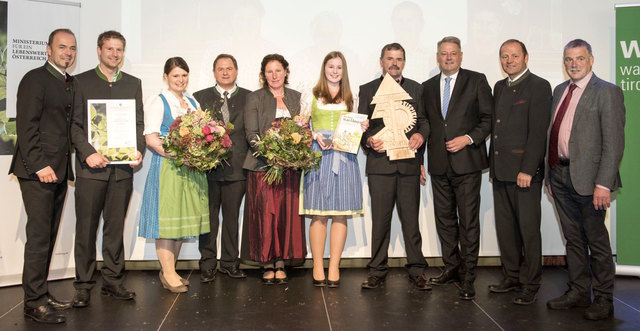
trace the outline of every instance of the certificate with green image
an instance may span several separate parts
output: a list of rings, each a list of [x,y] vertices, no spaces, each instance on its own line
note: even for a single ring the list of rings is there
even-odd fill
[[[111,164],[129,164],[135,162],[137,153],[136,128],[136,108],[135,99],[92,99],[88,101],[88,121],[89,125],[88,136],[89,141],[96,150],[98,152],[110,160]]]

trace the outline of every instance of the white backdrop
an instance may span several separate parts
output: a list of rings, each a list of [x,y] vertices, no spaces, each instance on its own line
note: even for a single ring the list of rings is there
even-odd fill
[[[406,77],[422,82],[438,72],[435,59],[436,42],[447,34],[461,38],[464,55],[462,67],[485,73],[491,85],[504,77],[500,69],[497,51],[502,41],[512,37],[522,40],[530,51],[529,66],[533,72],[547,79],[555,86],[564,80],[561,58],[563,45],[573,38],[584,38],[592,44],[595,57],[594,71],[604,79],[614,78],[614,1],[489,0],[411,1],[388,0],[354,1],[327,0],[323,1],[280,0],[276,1],[242,0],[199,1],[141,0],[99,1],[83,0],[79,11],[78,56],[75,74],[97,65],[96,38],[100,32],[110,29],[120,30],[127,37],[126,57],[123,70],[142,79],[145,99],[162,89],[162,68],[166,59],[173,56],[184,56],[191,69],[191,92],[213,85],[212,60],[221,52],[233,54],[239,61],[239,85],[251,89],[257,88],[260,61],[265,54],[276,52],[283,54],[291,64],[290,87],[306,93],[318,78],[322,59],[329,50],[341,50],[346,56],[353,90],[357,93],[358,86],[380,76],[378,60],[381,46],[397,40],[405,47],[407,62],[404,72]],[[0,285],[20,283],[25,218],[16,177],[8,176],[1,179],[0,194],[6,229],[0,233]],[[124,232],[126,259],[131,260],[156,260],[153,242],[137,238],[138,217],[150,153],[146,154],[144,166],[134,177],[134,190]],[[359,154],[366,204],[365,215],[351,219],[343,257],[369,257],[371,224],[368,189],[364,175],[364,156]],[[71,183],[54,260],[52,276],[60,276],[73,267],[73,230],[75,226],[73,188]],[[491,185],[485,173],[482,186],[480,215],[481,231],[480,255],[499,256],[494,227]],[[431,187],[428,182],[421,192],[420,220],[424,256],[441,256],[434,223]],[[543,194],[542,233],[544,255],[564,255],[564,248],[559,225],[549,197]],[[392,257],[404,256],[403,243],[398,219],[395,213],[389,252]],[[184,244],[180,259],[198,259],[197,242]],[[0,172],[9,170],[10,156],[0,156]],[[51,28],[34,19],[31,24],[40,27],[45,40]],[[612,233],[615,233],[615,201],[610,216]],[[11,3],[24,0],[11,0],[9,10],[10,20],[14,18]],[[17,86],[18,80],[8,82]],[[612,243],[615,251],[615,236]]]

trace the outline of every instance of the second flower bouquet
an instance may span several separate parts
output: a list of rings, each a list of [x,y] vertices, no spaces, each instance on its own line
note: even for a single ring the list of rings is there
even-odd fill
[[[282,181],[282,177],[284,169],[290,169],[300,171],[306,171],[318,167],[322,154],[320,151],[312,151],[311,147],[312,139],[312,133],[308,126],[308,122],[297,115],[295,119],[286,118],[281,120],[277,120],[272,123],[272,127],[268,129],[262,138],[254,142],[254,157],[263,156],[266,160],[269,167],[263,179],[269,184],[278,184]]]

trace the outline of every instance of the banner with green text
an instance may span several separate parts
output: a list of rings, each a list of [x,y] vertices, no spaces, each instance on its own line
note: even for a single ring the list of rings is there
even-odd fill
[[[637,168],[640,163],[640,22],[640,4],[636,5],[624,5],[616,6],[616,83],[623,90],[626,110],[625,139],[625,149],[620,171],[623,185],[617,196],[617,215],[616,219],[617,235],[617,264],[640,266],[640,227],[638,205],[640,198],[640,173]]]

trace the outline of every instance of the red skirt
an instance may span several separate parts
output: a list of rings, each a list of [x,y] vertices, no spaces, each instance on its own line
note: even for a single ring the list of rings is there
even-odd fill
[[[275,184],[270,185],[263,181],[265,172],[248,171],[247,186],[247,192],[245,202],[244,226],[248,226],[248,236],[249,256],[251,260],[262,263],[268,263],[280,260],[301,260],[305,258],[307,252],[305,235],[304,218],[300,215],[298,206],[300,182],[300,172],[285,169],[281,184]]]

